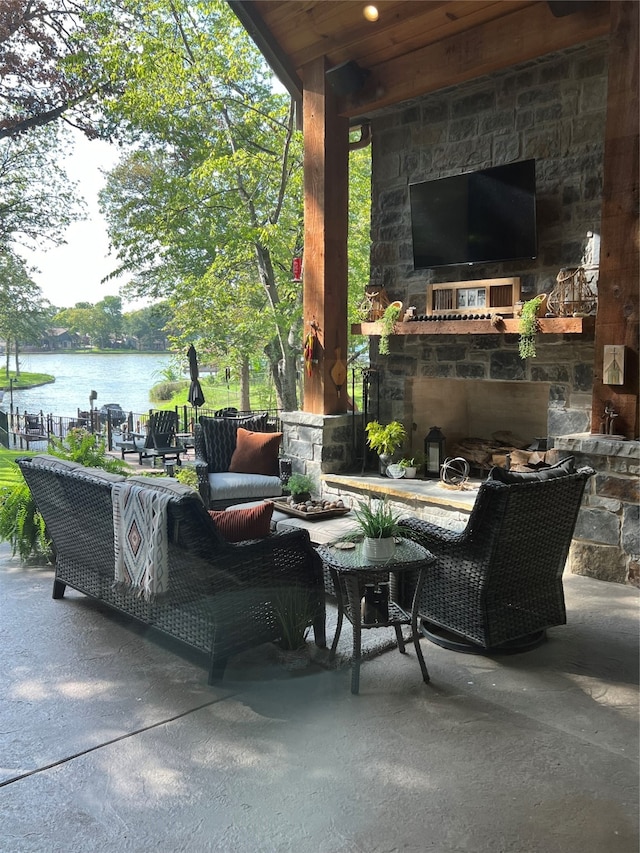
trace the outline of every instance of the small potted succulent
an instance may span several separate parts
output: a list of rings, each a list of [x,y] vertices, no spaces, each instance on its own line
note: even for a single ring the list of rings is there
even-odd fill
[[[404,458],[400,460],[398,464],[404,471],[404,477],[407,479],[411,479],[416,478],[417,474],[417,463],[415,457],[409,458]]]
[[[310,476],[298,473],[293,473],[289,478],[287,484],[293,503],[300,503],[310,499],[314,486],[314,482]]]

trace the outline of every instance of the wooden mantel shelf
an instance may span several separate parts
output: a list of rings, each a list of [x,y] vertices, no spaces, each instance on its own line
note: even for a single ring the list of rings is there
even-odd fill
[[[519,334],[519,318],[502,319],[497,326],[489,320],[435,320],[395,323],[394,335],[449,335],[472,334]],[[581,317],[545,318],[539,319],[539,334],[593,334],[595,329],[595,316]],[[380,335],[382,331],[381,324],[374,322],[362,322],[351,326],[351,333],[370,336]]]

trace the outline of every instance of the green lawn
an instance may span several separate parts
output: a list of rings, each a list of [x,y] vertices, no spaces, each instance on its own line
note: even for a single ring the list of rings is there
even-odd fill
[[[5,372],[0,378],[0,388],[8,392],[10,389],[10,379],[13,379],[13,388],[19,388],[22,390],[50,383],[55,381],[55,377],[47,374],[22,372],[17,379],[15,373],[10,371],[8,375]]]
[[[23,450],[10,450],[0,447],[0,488],[10,487],[16,484],[20,479],[20,471],[12,461],[21,456],[32,455]]]

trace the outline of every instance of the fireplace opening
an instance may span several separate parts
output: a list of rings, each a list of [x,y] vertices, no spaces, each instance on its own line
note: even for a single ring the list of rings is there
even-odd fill
[[[548,418],[550,383],[542,382],[482,380],[476,379],[446,379],[414,378],[406,381],[406,422],[413,425],[412,436],[412,453],[422,451],[425,437],[432,426],[438,425],[446,437],[446,456],[464,456],[475,469],[486,470],[493,464],[505,464],[505,452],[533,448],[530,452],[515,456],[513,467],[523,469],[555,461],[545,458],[544,445],[548,432]],[[534,453],[530,461],[529,453]]]

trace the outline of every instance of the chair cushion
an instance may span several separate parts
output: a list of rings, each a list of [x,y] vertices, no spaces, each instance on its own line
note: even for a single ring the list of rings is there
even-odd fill
[[[236,447],[229,465],[229,471],[236,473],[262,474],[268,476],[278,476],[278,459],[279,449],[282,438],[282,432],[271,433],[255,432],[239,427],[237,431]]]
[[[227,472],[236,446],[236,435],[238,427],[242,427],[248,430],[262,432],[266,430],[268,419],[268,412],[260,415],[243,418],[212,418],[204,416],[199,419],[203,432],[209,473]]]
[[[552,479],[574,473],[574,457],[570,456],[552,466],[540,469],[534,472],[514,472],[508,471],[501,467],[495,466],[489,470],[488,479],[508,484]]]
[[[231,502],[238,502],[244,499],[253,498],[257,499],[271,497],[277,497],[282,495],[282,485],[279,477],[254,474],[223,472],[209,474],[210,501],[227,500]]]
[[[216,511],[210,510],[209,514],[213,520],[220,535],[229,542],[239,542],[244,540],[265,538],[271,534],[271,519],[274,507],[273,502],[264,502],[257,505],[242,509]]]

